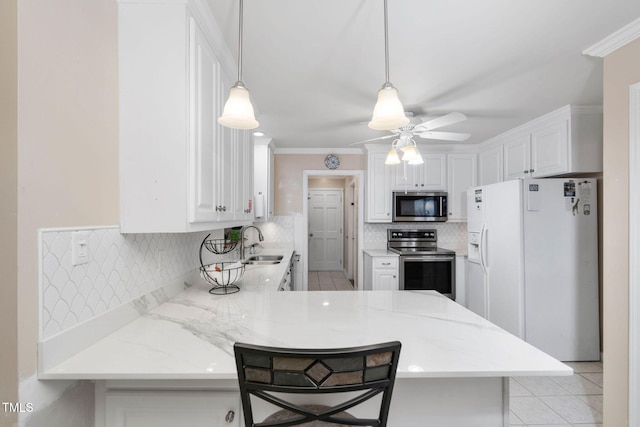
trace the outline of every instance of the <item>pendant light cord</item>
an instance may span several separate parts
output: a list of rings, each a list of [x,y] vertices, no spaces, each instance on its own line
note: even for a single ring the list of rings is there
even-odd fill
[[[243,34],[243,0],[239,0],[239,26],[238,49],[238,81],[243,87],[242,80],[242,56]]]
[[[384,26],[385,48],[385,86],[390,84],[389,79],[389,54],[388,31],[388,17],[387,4],[387,0],[384,0]]]

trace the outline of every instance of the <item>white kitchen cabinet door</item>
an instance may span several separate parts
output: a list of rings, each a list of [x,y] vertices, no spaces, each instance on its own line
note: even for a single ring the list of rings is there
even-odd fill
[[[544,177],[564,173],[569,169],[568,160],[569,149],[568,130],[568,121],[564,120],[533,131],[531,135],[531,161],[532,167],[529,174],[533,177]]]
[[[416,181],[414,188],[419,191],[426,190],[447,190],[447,155],[443,153],[424,153],[422,155],[424,163],[418,166],[418,171]],[[426,149],[422,148],[423,153]]]
[[[529,176],[529,171],[531,168],[531,163],[530,134],[527,132],[511,137],[504,145],[504,176],[506,180],[515,179],[521,177]]]
[[[239,392],[183,391],[135,391],[115,391],[106,393],[105,410],[105,427],[174,427],[178,426],[203,427],[219,426],[240,427],[241,407]]]
[[[213,51],[195,20],[191,18],[189,22],[190,38],[190,160],[190,222],[215,222],[218,218],[217,206],[219,178],[217,164],[217,150],[221,136],[219,127],[214,119],[220,115],[221,96],[220,73],[220,66]]]
[[[503,145],[501,144],[486,150],[478,154],[478,185],[487,185],[503,181]]]
[[[392,183],[393,190],[404,191],[430,191],[435,190],[439,191],[446,190],[447,186],[447,159],[446,154],[442,153],[421,154],[425,163],[418,165],[410,165],[405,162],[392,166],[394,179]],[[421,151],[426,151],[423,147]]]
[[[239,136],[239,131],[236,129],[232,129],[220,126],[222,136],[218,148],[218,153],[216,167],[218,171],[218,195],[217,199],[218,221],[230,221],[234,219],[235,213],[234,201],[237,184],[236,175],[236,155]]]
[[[399,290],[399,257],[373,257],[372,288],[372,290]]]
[[[234,164],[234,168],[229,172],[233,178],[233,186],[235,189],[235,199],[233,205],[234,215],[234,219],[247,220],[253,220],[254,216],[253,175],[253,143],[252,145],[253,136],[251,132],[247,131],[239,131],[235,149]]]
[[[385,165],[386,152],[368,152],[367,159],[366,205],[365,222],[391,222],[392,196],[391,191],[392,171],[393,165]]]
[[[366,252],[364,254],[364,279],[363,290],[399,290],[399,256],[373,256]]]
[[[447,156],[448,186],[448,221],[466,221],[467,209],[467,189],[476,185],[476,170],[477,156],[474,154],[450,154]]]
[[[263,205],[260,212],[256,210],[255,212],[256,220],[265,221],[269,220],[273,216],[274,196],[274,155],[271,146],[271,138],[257,137],[254,143],[254,184],[255,202]],[[260,202],[257,201],[260,197]]]

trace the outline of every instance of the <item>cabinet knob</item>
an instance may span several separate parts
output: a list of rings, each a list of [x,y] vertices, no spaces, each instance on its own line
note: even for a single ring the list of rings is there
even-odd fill
[[[533,173],[534,171],[534,169],[530,169],[529,172]]]
[[[389,265],[392,263],[388,262],[383,262],[382,265]]]
[[[233,421],[235,417],[235,413],[233,410],[229,410],[225,417],[225,421],[228,423],[234,422]]]
[[[522,171],[526,174],[527,174],[530,172],[527,170]]]
[[[424,187],[424,184],[421,184],[422,187]]]

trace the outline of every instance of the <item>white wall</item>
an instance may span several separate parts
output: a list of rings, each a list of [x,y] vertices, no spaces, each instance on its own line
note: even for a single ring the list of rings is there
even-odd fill
[[[92,387],[89,383],[39,382],[35,379],[36,371],[38,332],[38,228],[117,224],[119,207],[118,174],[118,109],[117,2],[112,0],[68,0],[60,1],[34,0],[18,2],[18,128],[17,279],[18,371],[21,401],[32,403],[34,412],[20,414],[20,424],[37,427],[85,427],[92,424]]]

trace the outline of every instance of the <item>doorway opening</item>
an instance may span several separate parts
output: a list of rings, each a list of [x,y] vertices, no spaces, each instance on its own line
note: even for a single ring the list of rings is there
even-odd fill
[[[304,170],[303,175],[303,232],[306,237],[301,239],[302,283],[302,290],[345,290],[349,289],[360,290],[362,281],[362,257],[361,248],[363,243],[364,213],[363,201],[364,170]],[[321,283],[328,286],[319,289]]]

